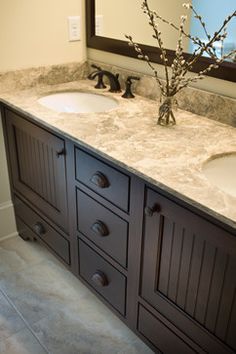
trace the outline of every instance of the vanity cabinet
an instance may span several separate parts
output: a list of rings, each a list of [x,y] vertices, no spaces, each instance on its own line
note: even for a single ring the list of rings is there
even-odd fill
[[[2,110],[12,194],[19,234],[26,240],[35,238],[41,242],[50,250],[85,284],[157,353],[170,354],[208,353],[213,354],[233,354],[236,350],[236,232],[225,227],[215,219],[160,189],[84,147],[73,142],[30,118],[16,112],[5,106]]]

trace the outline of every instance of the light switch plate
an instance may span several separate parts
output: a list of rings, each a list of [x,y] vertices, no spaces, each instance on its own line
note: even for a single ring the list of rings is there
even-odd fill
[[[69,37],[69,41],[77,41],[81,39],[81,25],[80,16],[69,16],[68,19],[68,27]]]
[[[95,34],[98,36],[102,36],[104,31],[103,30],[103,15],[96,15],[95,20]]]

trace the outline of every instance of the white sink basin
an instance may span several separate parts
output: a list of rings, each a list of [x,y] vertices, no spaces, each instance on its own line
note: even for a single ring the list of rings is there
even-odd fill
[[[203,168],[203,172],[210,182],[219,188],[226,193],[236,197],[236,153],[233,153],[225,155],[216,157],[206,162]]]
[[[77,113],[83,113],[100,112],[107,111],[118,106],[118,102],[112,98],[97,94],[88,93],[80,92],[63,92],[59,93],[51,94],[38,99],[39,103],[44,106],[58,112]]]

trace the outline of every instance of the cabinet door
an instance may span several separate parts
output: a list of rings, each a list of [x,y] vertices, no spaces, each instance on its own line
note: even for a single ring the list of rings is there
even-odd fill
[[[65,230],[67,229],[67,212],[66,189],[65,160],[64,152],[65,150],[65,141],[31,123],[10,111],[6,110],[6,123],[9,146],[9,152],[12,174],[12,180],[14,189],[34,205],[54,222]]]
[[[236,238],[231,234],[153,191],[148,189],[146,195],[146,202],[144,226],[143,272],[142,276],[141,293],[143,298],[186,333],[197,336],[193,324],[199,325],[236,350],[236,275]],[[223,351],[215,350],[215,353],[223,353]]]

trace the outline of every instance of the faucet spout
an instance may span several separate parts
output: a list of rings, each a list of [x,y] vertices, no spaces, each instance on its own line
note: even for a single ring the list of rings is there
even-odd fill
[[[112,92],[121,92],[121,89],[119,81],[119,74],[114,75],[114,74],[108,71],[104,70],[102,72],[103,76],[105,76],[107,77],[109,81],[110,87],[109,91]]]
[[[103,82],[103,78],[104,76],[108,78],[110,86],[109,92],[121,92],[121,89],[119,81],[119,74],[114,75],[114,74],[106,70],[103,70],[99,67],[93,64],[92,67],[97,69],[88,75],[88,79],[93,80],[97,77],[98,77],[98,82],[95,87],[96,88],[104,88],[106,87]]]

